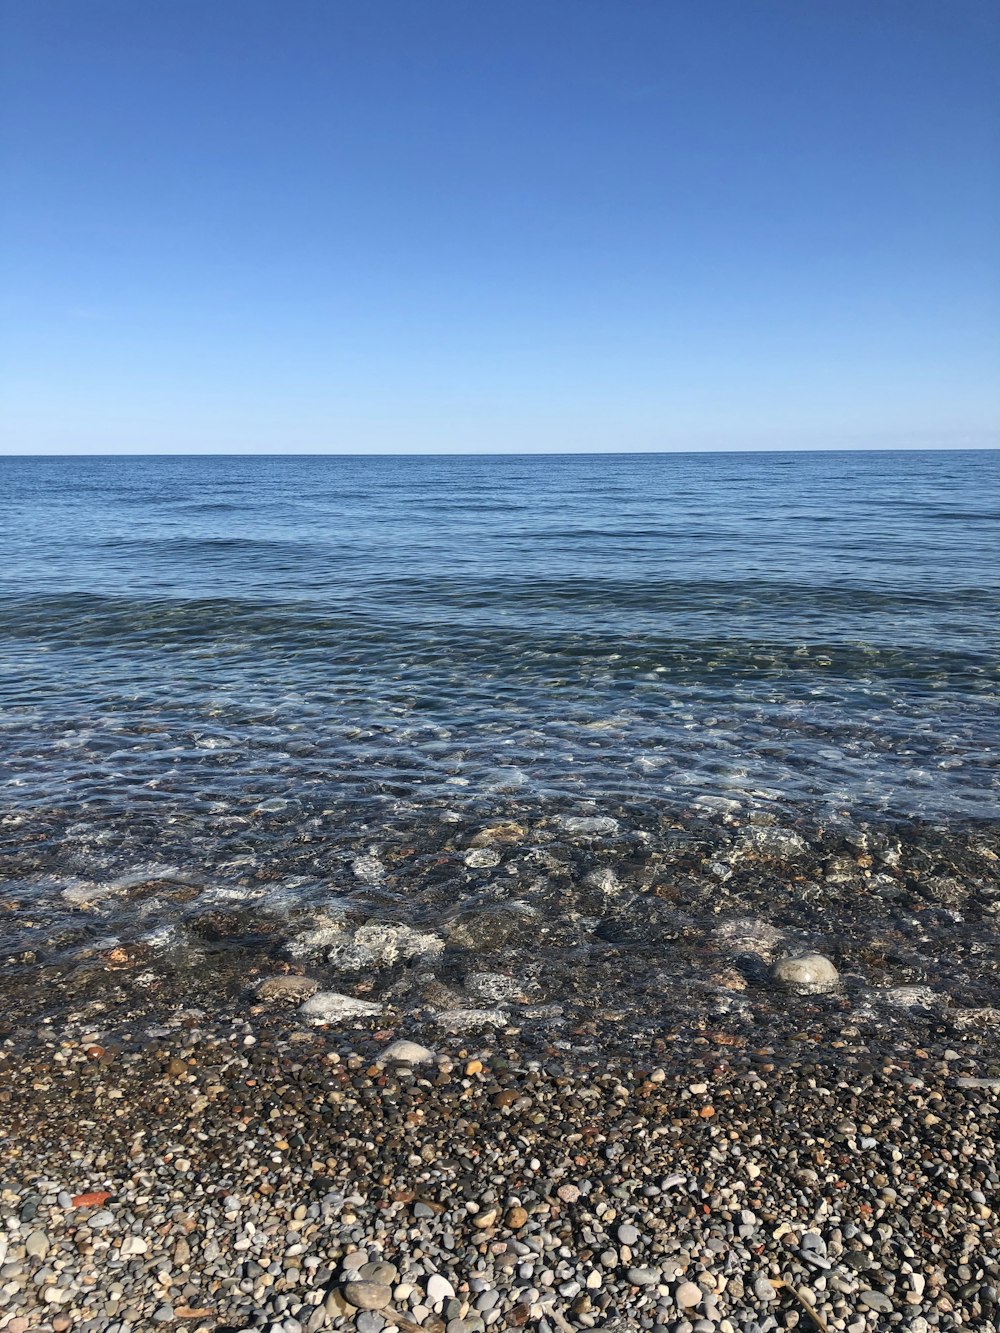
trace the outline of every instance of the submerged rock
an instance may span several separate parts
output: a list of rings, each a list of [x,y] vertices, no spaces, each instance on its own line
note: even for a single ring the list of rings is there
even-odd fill
[[[257,995],[263,1000],[306,1000],[315,993],[320,985],[317,981],[309,977],[290,975],[278,975],[262,979],[257,988]]]
[[[448,945],[453,948],[486,952],[498,949],[532,925],[535,915],[529,908],[513,905],[495,905],[463,913],[454,921],[448,933]]]
[[[381,1004],[364,1000],[334,992],[318,992],[302,1005],[299,1012],[304,1018],[316,1024],[334,1022],[349,1018],[374,1015],[380,1013],[382,1009]]]
[[[368,923],[359,927],[349,936],[334,937],[326,954],[329,963],[350,970],[360,970],[375,966],[391,966],[395,963],[421,957],[433,957],[444,951],[444,940],[431,932],[420,932],[406,925],[385,923]]]
[[[464,857],[464,864],[470,868],[492,868],[498,866],[501,860],[500,854],[493,847],[478,847],[468,850]]]
[[[785,861],[802,857],[809,851],[808,844],[804,838],[795,831],[780,827],[752,826],[745,831],[740,849],[744,855],[749,854],[770,859]]]
[[[376,1063],[381,1065],[393,1062],[412,1064],[428,1063],[434,1061],[436,1057],[435,1052],[429,1048],[405,1039],[398,1039],[385,1048],[378,1057]]]
[[[831,989],[838,983],[839,975],[833,963],[823,955],[813,952],[808,952],[781,959],[775,963],[772,972],[773,979],[785,986],[820,991]]]
[[[502,1026],[506,1024],[508,1017],[506,1012],[497,1008],[474,1008],[465,1009],[456,1008],[439,1011],[435,1016],[435,1020],[438,1025],[452,1031],[458,1031],[487,1026]]]
[[[604,835],[612,835],[618,832],[620,826],[618,820],[609,816],[583,817],[573,816],[559,816],[556,821],[570,836],[581,836],[588,837]]]
[[[480,971],[468,974],[465,980],[467,989],[481,998],[493,1001],[509,1000],[524,992],[525,984],[512,977],[499,973]]]
[[[486,847],[496,844],[505,844],[515,843],[523,839],[525,835],[525,830],[523,826],[511,821],[506,821],[483,828],[471,839],[471,848],[478,848]]]

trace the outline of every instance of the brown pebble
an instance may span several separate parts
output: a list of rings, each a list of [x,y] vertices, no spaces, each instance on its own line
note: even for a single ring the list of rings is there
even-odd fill
[[[505,1220],[507,1227],[513,1230],[518,1230],[524,1227],[527,1223],[529,1216],[527,1210],[519,1206],[514,1206],[507,1212]]]

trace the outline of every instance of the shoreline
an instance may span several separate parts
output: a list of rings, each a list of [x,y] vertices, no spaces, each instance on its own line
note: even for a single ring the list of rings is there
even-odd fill
[[[154,1329],[471,1333],[526,1327],[544,1333],[603,1328],[611,1333],[763,1333],[790,1328],[866,1333],[989,1329],[1000,1317],[996,1109],[1000,1106],[1000,1034],[995,937],[1000,829],[850,823],[824,828],[738,816],[542,815],[510,802],[461,822],[340,835],[304,849],[319,884],[314,901],[277,910],[298,845],[221,882],[165,870],[73,880],[50,918],[41,897],[22,904],[10,886],[59,865],[59,841],[15,846],[2,906],[30,934],[71,943],[64,953],[29,952],[0,972],[0,1333],[142,1333]],[[776,961],[811,947],[833,959],[836,977],[821,991],[776,983]],[[174,916],[186,950],[152,948],[145,927]],[[428,1063],[384,1062],[400,1040],[428,1048]]]

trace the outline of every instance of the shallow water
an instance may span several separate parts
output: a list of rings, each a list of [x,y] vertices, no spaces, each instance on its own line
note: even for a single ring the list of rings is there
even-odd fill
[[[932,828],[975,838],[997,818],[1000,453],[972,452],[463,458],[140,458],[0,460],[4,565],[0,611],[0,742],[6,947],[28,967],[87,959],[130,938],[167,954],[188,921],[225,900],[267,927],[256,937],[243,916],[230,934],[273,952],[336,897],[364,897],[367,915],[435,923],[482,897],[533,899],[543,920],[603,922],[608,903],[576,901],[538,861],[563,816],[617,818],[615,834],[557,837],[585,850],[573,882],[624,856],[618,836],[655,850],[656,828],[687,827],[726,853],[747,821],[802,828],[818,858],[805,880],[826,874],[830,825],[886,827],[920,845]],[[518,854],[493,867],[464,865],[474,830],[503,817],[525,827]],[[355,874],[356,859],[439,858],[441,885],[428,893],[428,872]],[[707,907],[691,901],[692,929],[708,938]],[[649,879],[635,885],[634,914],[648,910]]]

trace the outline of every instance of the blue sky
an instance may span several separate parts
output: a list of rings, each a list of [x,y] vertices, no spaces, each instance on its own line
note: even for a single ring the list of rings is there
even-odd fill
[[[2,0],[2,420],[3,452],[382,451],[995,446],[1000,440],[1000,6],[986,0],[473,0]]]

